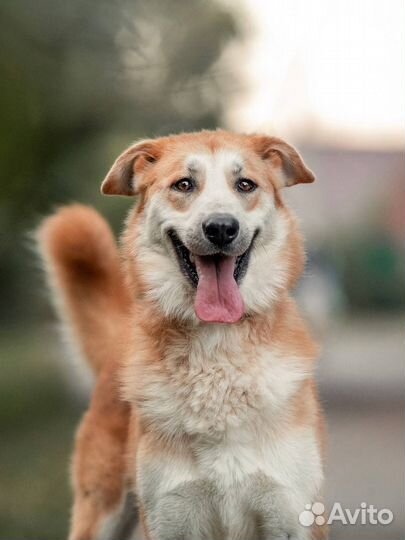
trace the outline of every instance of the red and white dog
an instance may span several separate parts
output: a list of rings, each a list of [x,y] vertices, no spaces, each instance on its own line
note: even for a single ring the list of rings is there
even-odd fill
[[[98,377],[91,403],[78,432],[73,466],[74,502],[70,540],[124,540],[131,529],[136,501],[144,536],[152,540],[237,540],[326,538],[325,528],[300,526],[298,516],[308,503],[321,500],[323,435],[324,427],[313,376],[317,348],[290,294],[305,266],[302,239],[295,218],[282,201],[280,189],[299,183],[311,183],[315,178],[296,151],[284,141],[273,137],[205,131],[142,141],[129,148],[115,162],[101,187],[104,194],[135,196],[136,204],[126,222],[120,253],[105,221],[93,210],[79,205],[63,208],[44,222],[39,232],[39,242],[61,313]]]

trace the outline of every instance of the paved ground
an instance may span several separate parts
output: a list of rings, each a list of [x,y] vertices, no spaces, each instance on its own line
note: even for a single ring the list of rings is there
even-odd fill
[[[333,406],[327,410],[329,429],[329,446],[326,475],[326,500],[329,511],[335,502],[341,503],[342,507],[356,510],[363,501],[380,509],[387,508],[393,512],[394,520],[392,524],[384,526],[346,526],[334,525],[331,529],[331,540],[402,540],[405,536],[405,495],[404,480],[405,476],[404,441],[404,411],[403,402],[384,402],[378,406],[354,403],[339,407]]]
[[[363,502],[392,510],[394,517],[393,523],[384,527],[378,526],[332,526],[332,540],[362,539],[373,540],[399,540],[405,538],[405,453],[404,448],[405,418],[404,319],[372,319],[351,320],[329,328],[324,337],[324,353],[319,368],[319,379],[322,397],[325,404],[329,427],[329,447],[326,478],[327,500],[330,509],[335,501],[354,511]]]
[[[405,349],[405,317],[387,318],[348,319],[333,323],[326,327],[319,337],[323,352],[318,368],[318,380],[325,399],[335,401],[337,407],[349,400],[354,403],[361,401],[373,405],[386,401],[405,401],[405,371],[404,367]]]

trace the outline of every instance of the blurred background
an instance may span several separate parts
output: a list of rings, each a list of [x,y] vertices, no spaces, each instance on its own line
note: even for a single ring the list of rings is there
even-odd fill
[[[115,157],[136,138],[218,126],[240,131],[261,131],[284,137],[297,146],[319,179],[316,184],[288,189],[285,195],[298,214],[307,238],[308,267],[296,294],[323,346],[319,372],[320,389],[329,424],[330,440],[327,461],[327,507],[337,502],[354,511],[363,502],[394,511],[394,522],[386,526],[332,527],[331,539],[399,540],[405,534],[404,390],[405,222],[404,101],[405,90],[404,29],[405,5],[402,0],[390,0],[388,8],[375,0],[282,1],[260,0],[167,0],[39,0],[2,0],[0,7],[0,162],[1,166],[0,205],[0,539],[56,540],[66,536],[70,503],[68,466],[75,428],[89,397],[83,374],[64,356],[30,236],[41,218],[60,204],[76,201],[93,205],[109,219],[117,233],[131,201],[100,197],[99,184]]]

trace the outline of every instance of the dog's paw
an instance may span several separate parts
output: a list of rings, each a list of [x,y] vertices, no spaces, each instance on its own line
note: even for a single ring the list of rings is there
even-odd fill
[[[250,477],[247,485],[245,501],[245,505],[248,514],[254,516],[255,528],[254,540],[309,540],[311,535],[308,529],[300,526],[298,519],[298,515],[293,511],[285,490],[264,474],[255,474]]]
[[[210,482],[204,481],[185,482],[174,490],[165,494],[157,499],[152,512],[150,512],[148,521],[152,536],[158,540],[223,540],[224,536],[217,510],[215,488]]]

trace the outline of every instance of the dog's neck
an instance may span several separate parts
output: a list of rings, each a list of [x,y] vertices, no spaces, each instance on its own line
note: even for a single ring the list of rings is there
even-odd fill
[[[239,323],[229,325],[204,323],[194,319],[168,318],[162,313],[157,304],[149,300],[144,296],[140,297],[135,301],[134,310],[135,326],[139,326],[145,334],[159,336],[162,343],[169,339],[174,334],[184,336],[184,340],[191,343],[196,340],[213,347],[225,347],[231,344],[233,340],[243,341],[250,344],[272,348],[282,348],[285,352],[290,351],[291,355],[296,355],[295,344],[297,340],[295,336],[306,337],[305,341],[308,345],[305,356],[316,356],[316,351],[311,349],[312,340],[305,323],[299,313],[294,300],[286,290],[271,306],[259,313],[246,315]]]

